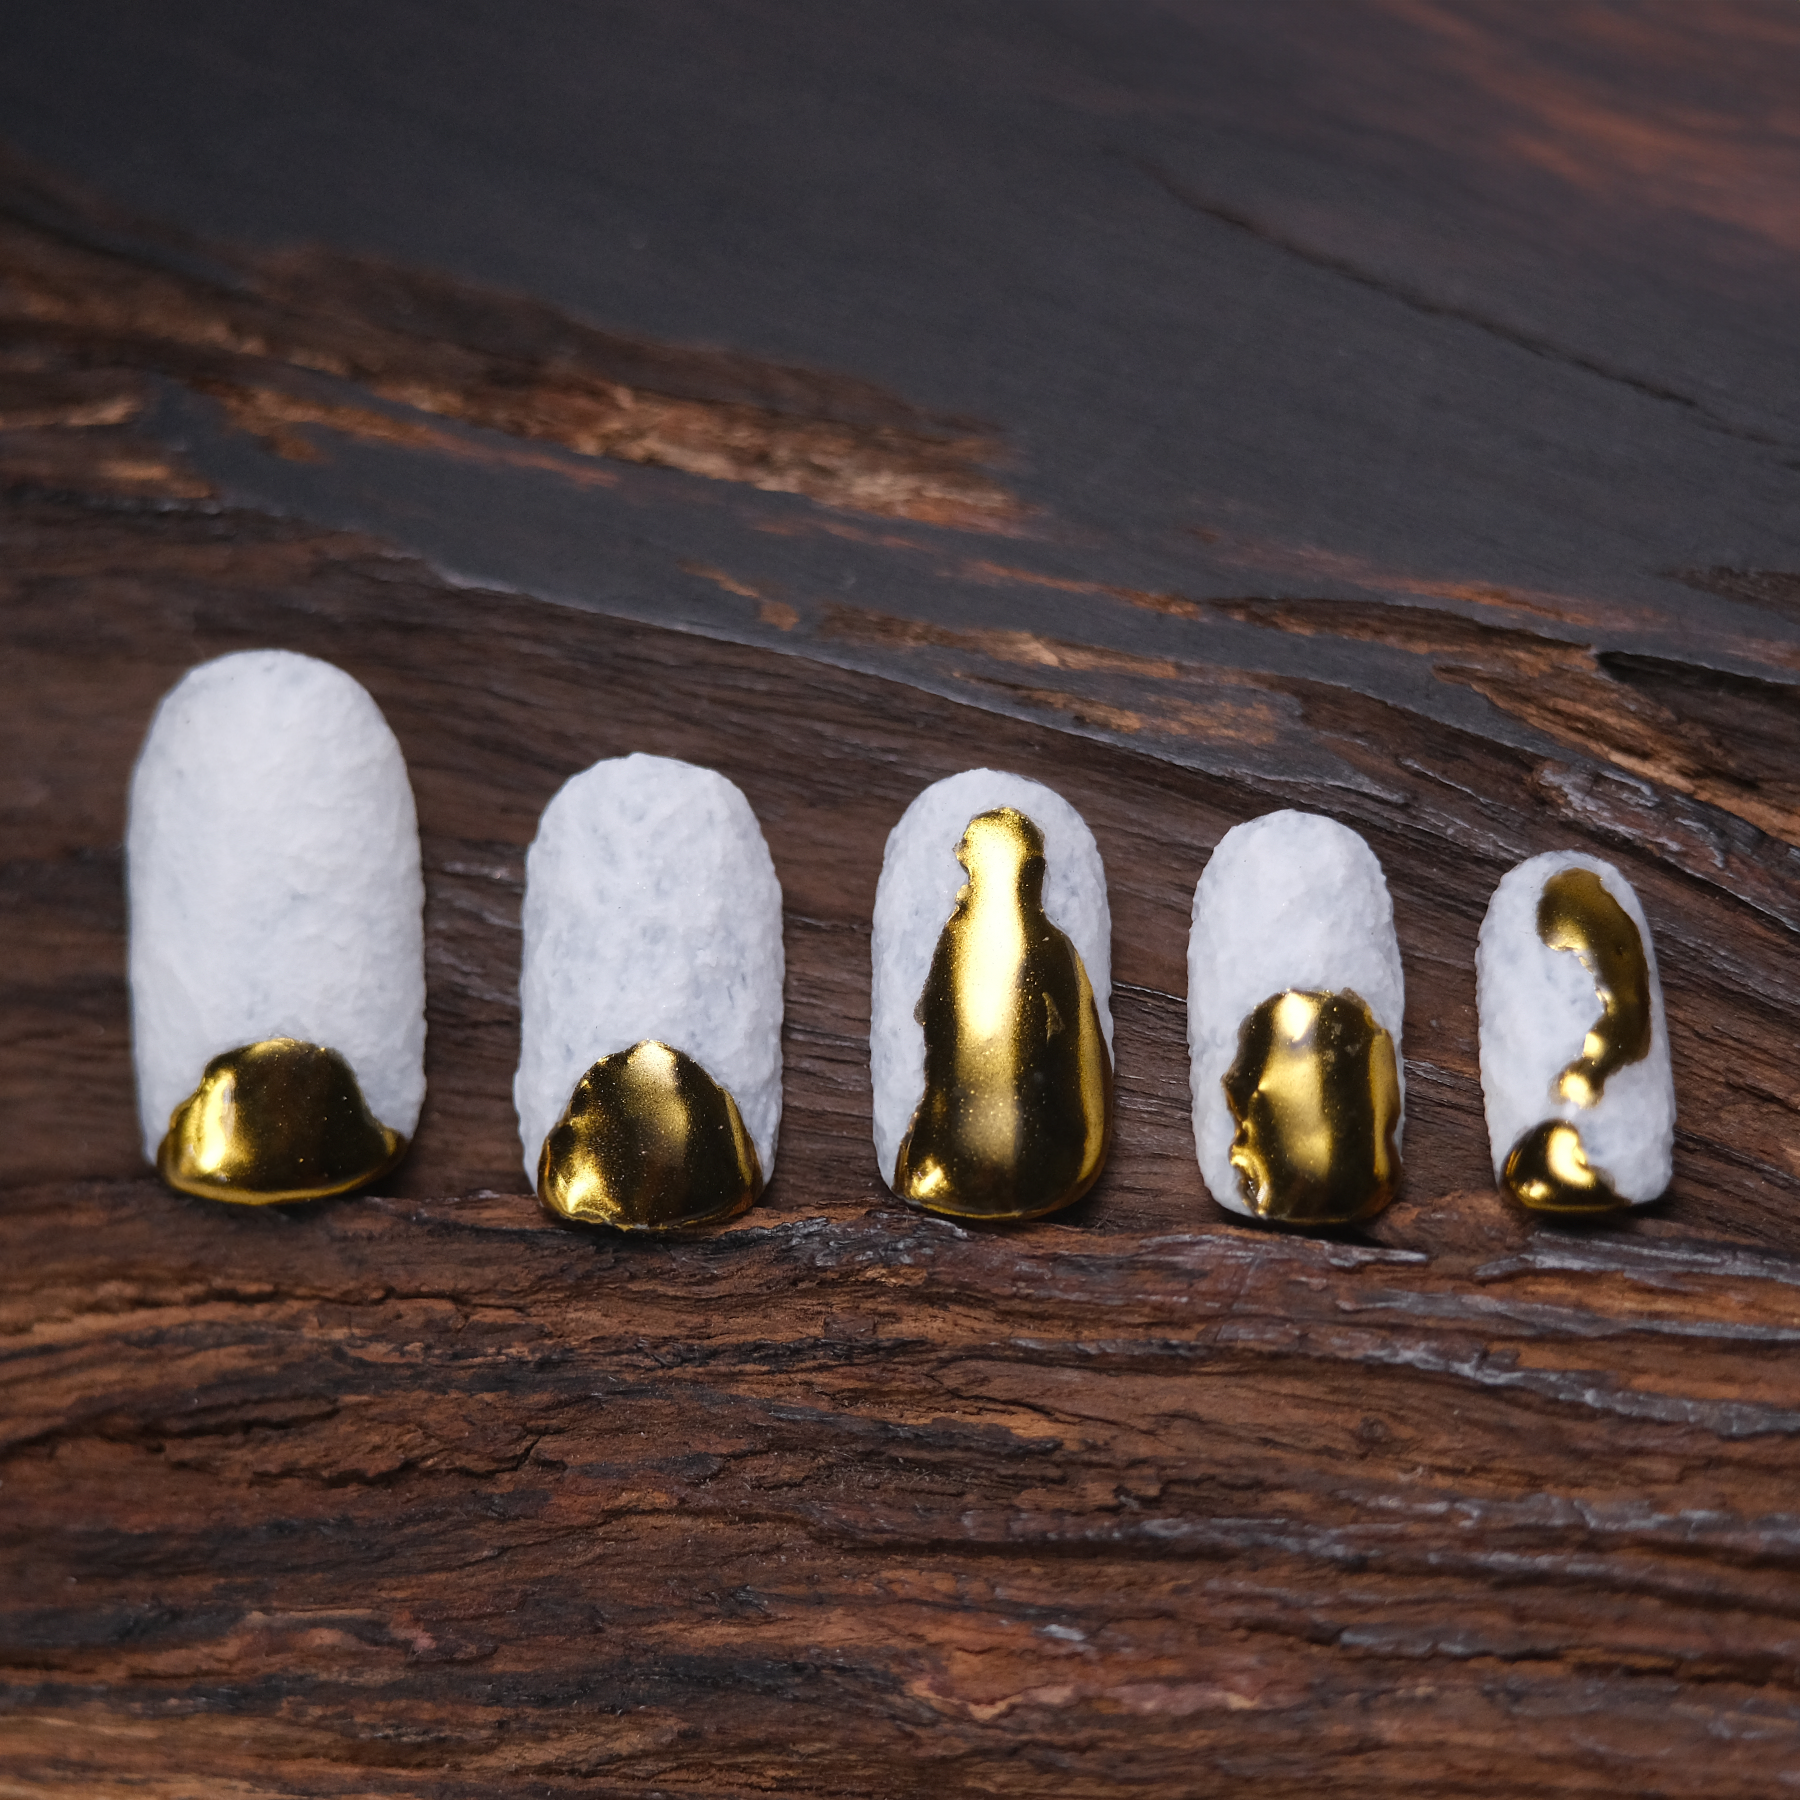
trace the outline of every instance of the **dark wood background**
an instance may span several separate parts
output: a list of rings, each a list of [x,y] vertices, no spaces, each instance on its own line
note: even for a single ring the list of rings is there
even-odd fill
[[[0,1796],[1304,1793],[1768,1796],[1800,1778],[1800,17],[1788,4],[760,5],[29,4],[10,9],[0,76],[0,1105]],[[383,1195],[254,1214],[171,1196],[141,1167],[132,1100],[120,846],[126,778],[154,702],[192,661],[266,643],[330,657],[366,682],[400,735],[417,787],[427,872],[431,1090],[415,1151]],[[640,1247],[556,1226],[526,1194],[511,1111],[521,859],[544,801],[577,768],[634,748],[712,763],[745,787],[767,831],[788,902],[787,1104],[777,1177],[755,1213],[711,1237]],[[874,1171],[866,1059],[868,920],[885,832],[925,782],[983,761],[1052,781],[1094,825],[1113,886],[1121,1118],[1110,1171],[1073,1214],[1014,1232],[965,1232],[899,1209]],[[1325,810],[1368,835],[1392,882],[1408,980],[1406,1192],[1363,1234],[1307,1237],[1245,1227],[1206,1198],[1187,1126],[1183,957],[1191,887],[1223,830],[1278,804]],[[1475,1059],[1472,948],[1488,893],[1513,859],[1566,844],[1612,856],[1636,884],[1658,935],[1681,1112],[1670,1196],[1599,1228],[1539,1224],[1492,1191]]]

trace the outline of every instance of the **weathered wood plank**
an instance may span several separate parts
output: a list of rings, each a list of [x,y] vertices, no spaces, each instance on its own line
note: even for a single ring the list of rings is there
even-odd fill
[[[1364,716],[1357,740],[1396,798],[1259,791],[802,661],[444,585],[371,543],[238,515],[115,513],[37,501],[6,513],[9,762],[45,784],[9,815],[12,964],[0,1078],[14,1108],[5,1231],[8,1756],[24,1792],[176,1791],[193,1770],[261,1792],[477,1793],[514,1779],[541,1791],[891,1790],[924,1779],[990,1791],[1180,1783],[1198,1760],[1267,1792],[1298,1790],[1328,1764],[1342,1787],[1591,1792],[1654,1778],[1664,1792],[1752,1793],[1800,1750],[1792,1671],[1795,1250],[1792,1085],[1782,1057],[1792,936],[1743,902],[1628,852],[1662,941],[1684,1118],[1675,1194],[1651,1214],[1598,1233],[1531,1227],[1487,1189],[1472,1044],[1472,941],[1488,883],[1512,852],[1567,838],[1530,766]],[[398,730],[418,787],[428,870],[432,1100],[397,1196],[247,1216],[174,1197],[135,1177],[116,846],[129,761],[154,699],[187,661],[255,641],[332,654],[371,686]],[[542,802],[570,769],[631,746],[702,756],[742,781],[765,821],[789,901],[788,1119],[776,1183],[743,1227],[691,1246],[623,1247],[549,1225],[522,1192],[509,1109],[520,854]],[[882,1197],[867,1142],[866,925],[884,830],[924,780],[985,757],[1053,779],[1093,818],[1114,879],[1123,1109],[1112,1171],[1067,1224],[971,1235],[914,1220]],[[1280,1238],[1230,1222],[1201,1191],[1186,1130],[1181,961],[1190,882],[1219,831],[1277,798],[1325,799],[1371,834],[1392,876],[1409,965],[1409,1194],[1359,1246]]]
[[[1800,1519],[1792,1500],[1800,1323],[1800,722],[1800,355],[1792,332],[1799,30],[1784,7],[1334,5],[1149,9],[544,8],[528,32],[473,2],[312,15],[201,5],[182,24],[77,0],[24,11],[0,78],[9,132],[110,199],[10,159],[0,183],[0,1792],[29,1796],[1170,1792],[1767,1795],[1800,1773]],[[193,660],[262,643],[329,656],[365,681],[395,725],[417,786],[427,878],[431,1093],[414,1152],[383,1195],[248,1215],[167,1194],[142,1170],[131,1096],[120,845],[126,775],[155,700]],[[551,1224],[525,1193],[510,1106],[522,849],[562,778],[631,748],[713,763],[751,795],[787,894],[787,1106],[777,1179],[755,1213],[695,1242],[632,1246]],[[1081,1208],[1025,1231],[964,1233],[896,1207],[873,1170],[866,1061],[868,920],[885,832],[920,785],[980,761],[1049,779],[1093,821],[1113,886],[1121,1113],[1113,1166]],[[1330,812],[1369,836],[1392,881],[1408,980],[1408,1187],[1366,1233],[1309,1239],[1247,1228],[1205,1197],[1187,1124],[1183,946],[1193,880],[1230,824],[1288,803]],[[1477,1084],[1471,954],[1488,891],[1517,856],[1573,842],[1621,862],[1658,932],[1681,1112],[1674,1189],[1661,1205],[1599,1229],[1535,1224],[1491,1191]]]

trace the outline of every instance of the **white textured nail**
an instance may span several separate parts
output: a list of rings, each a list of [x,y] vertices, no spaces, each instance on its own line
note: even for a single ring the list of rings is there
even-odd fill
[[[599,763],[568,781],[546,808],[527,859],[521,994],[521,1056],[514,1088],[526,1171],[547,1206],[567,1217],[629,1230],[663,1230],[724,1219],[750,1205],[773,1171],[781,1109],[782,895],[762,831],[744,795],[721,774],[683,762],[642,754]]]
[[[1201,1172],[1215,1200],[1235,1213],[1299,1224],[1338,1224],[1370,1216],[1391,1199],[1399,1184],[1405,1096],[1401,1051],[1404,987],[1391,903],[1379,862],[1359,834],[1323,816],[1280,810],[1234,828],[1219,842],[1195,890],[1189,950],[1189,1029],[1194,1129]]]
[[[1477,961],[1481,1075],[1495,1177],[1516,1199],[1538,1211],[1591,1212],[1650,1202],[1663,1194],[1671,1178],[1675,1106],[1664,1004],[1650,929],[1633,887],[1610,862],[1575,852],[1554,852],[1531,857],[1507,873],[1495,890],[1481,929]]]
[[[395,1161],[415,1129],[424,1094],[423,892],[414,801],[401,751],[373,699],[343,670],[309,657],[271,650],[234,654],[194,668],[161,702],[132,777],[127,848],[134,1051],[145,1149],[172,1184],[197,1194],[251,1203],[322,1196],[366,1183]]]
[[[888,839],[874,910],[871,1046],[875,1142],[880,1171],[896,1193],[932,1211],[969,1218],[1025,1219],[1071,1204],[1096,1180],[1108,1151],[1112,1125],[1110,921],[1103,864],[1091,833],[1075,809],[1052,789],[1017,775],[979,768],[936,782],[913,801]]]

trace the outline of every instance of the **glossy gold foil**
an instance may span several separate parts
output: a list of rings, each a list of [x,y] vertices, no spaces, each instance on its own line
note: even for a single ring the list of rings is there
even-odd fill
[[[1402,1103],[1393,1040],[1357,993],[1288,990],[1265,999],[1241,1024],[1238,1055],[1222,1082],[1237,1129],[1230,1153],[1244,1199],[1259,1217],[1293,1224],[1343,1224],[1369,1217],[1387,1205],[1400,1185],[1401,1165],[1396,1138]]]
[[[1552,875],[1545,883],[1537,911],[1538,935],[1549,948],[1575,953],[1592,978],[1603,1012],[1586,1033],[1582,1054],[1560,1073],[1555,1091],[1580,1107],[1597,1104],[1609,1076],[1618,1068],[1643,1059],[1651,1049],[1652,1025],[1649,973],[1641,936],[1635,923],[1592,870],[1575,866]]]
[[[1506,1190],[1524,1205],[1538,1211],[1557,1213],[1593,1213],[1613,1210],[1624,1205],[1605,1172],[1589,1164],[1578,1128],[1566,1121],[1546,1119],[1523,1136],[1508,1155],[1501,1177]]]
[[[1075,947],[1047,918],[1041,896],[1046,867],[1042,832],[1026,815],[1006,806],[972,818],[955,852],[969,877],[940,936],[916,1013],[925,1039],[925,1091],[896,1159],[895,1192],[932,1212],[968,1219],[1023,1220],[1052,1212],[1077,1200],[1097,1179],[1109,1150],[1113,1121],[1113,1071],[1087,972]]]
[[[546,1207],[564,1217],[627,1231],[670,1231],[724,1220],[752,1206],[764,1183],[756,1151],[731,1095],[688,1055],[651,1039],[596,1061],[579,1082],[564,1113],[544,1142],[538,1169],[538,1193]]]
[[[158,1171],[171,1186],[189,1194],[247,1205],[318,1199],[362,1187],[392,1168],[406,1151],[406,1138],[382,1125],[369,1111],[349,1064],[336,1051],[292,1038],[272,1038],[223,1054],[208,1062],[198,1089],[174,1112],[157,1156]]]

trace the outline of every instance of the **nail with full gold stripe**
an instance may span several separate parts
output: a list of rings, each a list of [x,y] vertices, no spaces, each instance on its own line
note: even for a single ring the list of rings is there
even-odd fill
[[[1400,1052],[1404,986],[1391,903],[1379,862],[1360,835],[1325,817],[1281,810],[1236,827],[1220,840],[1196,888],[1189,948],[1189,1027],[1194,1128],[1200,1167],[1215,1201],[1239,1214],[1296,1226],[1342,1225],[1371,1217],[1389,1203],[1400,1184],[1405,1082]]]
[[[1633,888],[1612,864],[1578,852],[1535,855],[1507,873],[1493,895],[1481,930],[1477,960],[1481,1076],[1496,1180],[1513,1198],[1533,1210],[1569,1214],[1600,1213],[1652,1201],[1662,1194],[1671,1179],[1675,1106],[1664,1005],[1649,926]]]
[[[545,810],[527,859],[521,994],[521,1055],[514,1089],[526,1172],[547,1209],[567,1219],[636,1233],[683,1229],[725,1220],[752,1206],[772,1172],[781,1110],[782,896],[765,840],[744,794],[717,772],[661,757],[635,755],[599,763],[567,782]]]
[[[982,768],[942,780],[917,797],[889,837],[874,913],[871,1047],[876,1147],[882,1174],[897,1195],[926,1210],[961,1219],[1017,1221],[1053,1212],[1080,1198],[1098,1178],[1110,1147],[1113,1119],[1110,993],[1110,921],[1103,866],[1091,833],[1075,809],[1048,787],[1018,776]]]
[[[373,699],[344,671],[309,657],[274,650],[234,654],[192,669],[158,707],[133,775],[127,843],[134,1051],[145,1151],[171,1186],[193,1195],[252,1205],[319,1198],[368,1185],[404,1154],[423,1102],[424,990],[421,862],[413,797],[400,749]]]

